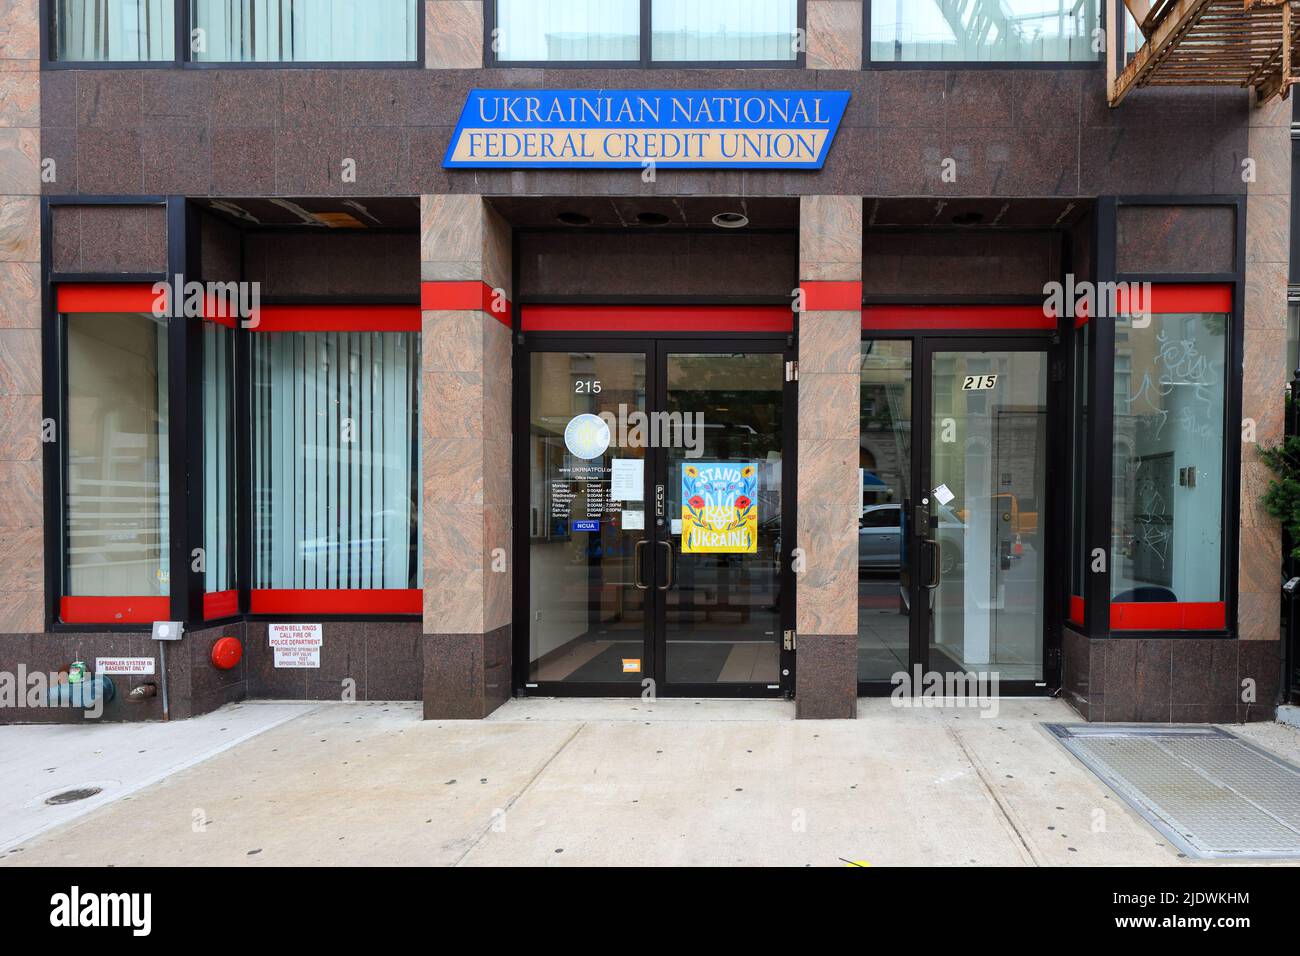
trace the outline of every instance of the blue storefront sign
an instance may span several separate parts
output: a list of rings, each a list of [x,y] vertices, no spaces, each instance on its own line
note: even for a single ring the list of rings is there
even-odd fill
[[[573,520],[571,523],[571,532],[598,532],[600,523],[598,520]]]
[[[444,159],[445,168],[659,168],[822,169],[851,94],[847,91],[661,90],[473,90],[468,96]]]

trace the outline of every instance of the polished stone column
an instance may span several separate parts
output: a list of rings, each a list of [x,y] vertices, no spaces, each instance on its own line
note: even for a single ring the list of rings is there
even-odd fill
[[[1272,445],[1282,440],[1284,428],[1284,391],[1295,370],[1287,368],[1287,307],[1291,189],[1291,100],[1276,100],[1250,113],[1248,154],[1255,162],[1255,181],[1247,184],[1245,291],[1242,416],[1254,422],[1259,445]],[[1238,614],[1238,629],[1241,640],[1239,676],[1256,681],[1258,704],[1271,706],[1277,689],[1280,645],[1278,572],[1282,561],[1280,525],[1264,511],[1259,501],[1272,476],[1257,456],[1254,445],[1245,444],[1242,455]]]
[[[509,225],[477,195],[422,196],[422,422],[424,610],[424,710],[427,718],[484,717],[510,697],[511,549],[511,334],[508,301],[511,250]]]
[[[425,67],[431,69],[478,69],[483,66],[484,12],[484,0],[425,0]]]
[[[44,595],[41,445],[41,311],[39,194],[41,189],[39,32],[38,0],[0,0],[0,536],[5,541],[0,553],[0,634],[40,632],[44,627]]]
[[[857,557],[862,238],[862,200],[855,196],[810,196],[800,199],[800,276],[805,308],[799,316],[798,491],[798,542],[805,564],[797,579],[797,648],[796,699],[798,716],[806,718],[852,718],[856,712],[857,635]]]
[[[807,45],[806,65],[808,69],[829,70],[858,70],[862,68],[864,13],[862,0],[808,0],[806,17]]]

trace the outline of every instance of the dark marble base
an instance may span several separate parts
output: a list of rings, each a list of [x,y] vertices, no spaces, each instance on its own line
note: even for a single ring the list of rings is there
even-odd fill
[[[112,675],[117,693],[98,718],[88,718],[82,710],[71,708],[0,707],[0,723],[80,723],[88,720],[121,721],[163,720],[162,678],[163,666],[158,644],[148,633],[84,633],[0,634],[0,671],[16,675],[21,664],[29,675],[38,671],[47,674],[67,668],[74,661],[83,660],[93,669],[97,657],[154,657],[157,662],[153,676]],[[225,704],[243,700],[247,697],[246,659],[230,671],[219,670],[210,663],[211,648],[218,638],[230,635],[244,640],[244,624],[186,632],[181,641],[169,643],[165,650],[169,719],[178,720],[210,712]],[[159,689],[154,697],[138,703],[128,703],[127,696],[133,688],[145,683],[154,683]]]
[[[482,719],[511,698],[511,625],[505,625],[486,634],[423,634],[424,685],[423,683],[424,719]]]
[[[419,700],[422,692],[421,627],[419,622],[325,622],[320,669],[276,669],[265,622],[236,623],[191,631],[165,649],[170,720],[183,719],[208,713],[226,704],[251,699],[328,700]],[[145,633],[84,633],[0,634],[0,671],[15,674],[21,663],[28,673],[58,671],[79,659],[93,666],[97,656],[158,657],[157,644]],[[159,665],[156,676],[150,677],[114,676],[118,696],[106,705],[100,721],[163,720]],[[0,706],[0,723],[78,723],[87,719],[81,710]],[[245,651],[239,664],[229,671],[220,670],[211,663],[211,649],[218,639],[227,636],[239,638]],[[127,704],[126,695],[137,685],[151,682],[160,686],[156,697],[138,704]]]
[[[796,717],[800,719],[852,719],[856,717],[857,687],[858,639],[855,635],[800,635],[798,639],[796,681]]]
[[[284,669],[274,667],[274,653],[268,642],[266,622],[249,622],[245,647],[250,699],[319,700],[419,700],[421,696],[420,622],[384,622],[347,621],[323,623],[323,639],[319,669]]]
[[[1280,688],[1281,642],[1198,639],[1137,639],[1127,638],[1091,639],[1066,628],[1063,639],[1062,697],[1087,720],[1097,722],[1234,723],[1274,720]],[[1246,680],[1253,680],[1254,700],[1243,700]]]

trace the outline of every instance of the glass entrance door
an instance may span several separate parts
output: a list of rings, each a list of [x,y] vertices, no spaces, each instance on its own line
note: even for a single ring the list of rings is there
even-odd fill
[[[785,357],[782,351],[716,352],[685,344],[665,347],[661,354],[662,406],[687,440],[672,441],[663,451],[658,481],[665,487],[667,506],[662,525],[657,521],[656,555],[658,563],[660,678],[667,685],[706,694],[727,691],[779,691],[783,679],[782,650],[783,599],[788,583],[783,576],[785,448]]]
[[[644,350],[603,351],[559,349],[533,352],[529,359],[528,510],[526,515],[528,576],[528,684],[558,682],[595,693],[639,684],[646,672],[646,648],[652,622],[651,591],[644,571],[651,535],[645,518],[644,491],[628,488],[628,477],[645,473],[648,448],[620,445],[617,422],[647,413],[653,369]]]
[[[785,380],[785,343],[756,341],[737,352],[736,343],[624,341],[606,350],[558,342],[529,354],[527,477],[527,524],[527,686],[545,692],[599,695],[641,693],[711,696],[772,696],[793,688],[793,653],[784,649],[782,632],[793,627],[791,562],[781,557],[788,546],[786,507],[793,499],[793,469],[784,465],[795,404]]]
[[[1001,692],[1031,692],[1044,683],[1047,501],[1049,424],[1048,354],[1045,342],[983,338],[920,338],[864,340],[861,353],[860,500],[858,564],[859,687],[866,694],[890,693],[905,674],[911,686],[935,676],[970,689],[970,675],[997,680]]]
[[[926,419],[929,433],[922,464],[917,513],[917,546],[925,566],[916,590],[924,593],[922,635],[928,655],[928,670],[946,675],[986,675],[1002,684],[1041,683],[1044,679],[1045,518],[1048,432],[1048,361],[1044,351],[969,341],[959,348],[945,343],[927,349],[929,379]]]

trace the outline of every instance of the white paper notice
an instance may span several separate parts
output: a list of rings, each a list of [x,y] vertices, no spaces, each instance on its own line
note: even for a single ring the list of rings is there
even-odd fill
[[[623,530],[644,530],[645,526],[645,522],[644,511],[624,511],[622,514],[622,526]]]
[[[321,624],[271,624],[268,628],[269,643],[274,651],[274,667],[279,668],[320,668],[320,651],[323,641]]]
[[[122,675],[155,675],[155,658],[150,657],[142,658],[95,658],[95,674]]]
[[[610,499],[617,501],[640,501],[644,500],[643,460],[638,458],[630,459],[614,458],[612,464]]]
[[[951,491],[946,484],[942,484],[933,490],[933,495],[940,505],[946,505],[954,499],[955,495]]]
[[[682,519],[676,518],[671,520],[671,534],[677,535],[681,535],[682,531]]]

